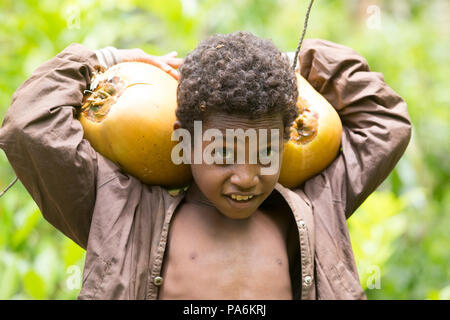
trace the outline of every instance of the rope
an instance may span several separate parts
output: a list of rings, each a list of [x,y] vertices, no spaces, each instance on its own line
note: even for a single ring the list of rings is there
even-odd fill
[[[17,175],[12,182],[0,193],[0,197],[1,197],[16,183],[18,179]]]
[[[311,0],[308,7],[305,18],[303,30],[294,56],[293,67],[293,68],[295,72],[297,61],[298,55],[304,38],[306,31],[309,18],[309,16],[313,2],[315,1],[313,0]]]

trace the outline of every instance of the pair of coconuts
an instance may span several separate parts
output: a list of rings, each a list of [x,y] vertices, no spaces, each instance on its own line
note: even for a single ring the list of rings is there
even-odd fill
[[[171,159],[172,148],[179,142],[170,140],[176,118],[175,112],[177,105],[176,91],[178,82],[163,70],[149,64],[138,62],[126,62],[117,64],[103,72],[94,73],[92,90],[84,96],[82,108],[78,114],[78,118],[84,128],[84,136],[96,151],[115,163],[124,171],[151,185],[160,185],[169,189],[178,188],[188,185],[192,178],[189,164],[175,165]],[[297,103],[299,113],[290,130],[290,138],[284,147],[284,153],[279,182],[287,188],[299,187],[304,181],[322,171],[335,159],[340,146],[342,126],[339,116],[329,102],[312,87],[300,74],[296,72],[299,94]]]

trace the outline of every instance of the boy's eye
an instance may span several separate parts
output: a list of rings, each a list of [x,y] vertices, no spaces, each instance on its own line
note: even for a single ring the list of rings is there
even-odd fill
[[[228,159],[232,159],[230,158],[234,155],[233,154],[232,150],[229,149],[224,147],[224,148],[215,149],[215,154],[219,157],[225,160]]]
[[[265,156],[271,157],[272,156],[275,154],[275,150],[270,146],[268,147],[267,148],[262,150],[262,155]]]
[[[260,149],[258,157],[259,161],[259,163],[264,165],[268,165],[267,161],[271,161],[269,160],[276,156],[277,152],[276,148],[271,148],[273,147],[269,146],[264,149]]]

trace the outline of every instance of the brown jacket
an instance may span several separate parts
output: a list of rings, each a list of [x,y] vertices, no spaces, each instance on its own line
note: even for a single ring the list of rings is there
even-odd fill
[[[171,217],[184,196],[184,192],[172,197],[164,188],[142,184],[139,180],[122,172],[111,162],[95,151],[83,137],[83,130],[79,121],[74,118],[75,108],[80,108],[83,92],[88,87],[92,70],[99,62],[94,52],[78,44],[74,44],[38,68],[15,93],[0,132],[0,146],[5,152],[17,175],[38,205],[44,217],[59,230],[87,250],[80,299],[158,299],[159,280]],[[300,251],[292,273],[294,297],[304,299],[364,299],[352,251],[346,220],[386,177],[400,158],[409,142],[411,127],[405,102],[386,85],[380,73],[370,72],[366,61],[351,49],[323,40],[306,40],[300,54],[302,75],[336,108],[343,122],[342,149],[335,161],[324,171],[307,181],[301,189],[289,190],[278,184],[273,192],[279,192],[290,207],[298,225]]]

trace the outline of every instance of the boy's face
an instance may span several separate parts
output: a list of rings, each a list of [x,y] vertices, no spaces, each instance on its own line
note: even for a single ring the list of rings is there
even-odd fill
[[[224,148],[217,152],[215,148],[213,152],[215,157],[223,158],[224,164],[206,164],[203,158],[202,164],[190,164],[194,181],[204,197],[209,202],[224,215],[233,219],[244,219],[250,217],[272,192],[279,178],[283,151],[283,133],[284,127],[281,114],[263,116],[257,119],[250,119],[235,115],[221,114],[217,114],[208,117],[202,122],[203,132],[209,129],[219,129],[223,136],[222,143]],[[255,138],[245,138],[243,142],[233,138],[227,140],[227,129],[235,130],[240,129],[256,132],[256,141],[252,144],[250,140]],[[267,161],[260,161],[260,152],[277,160],[268,165]],[[214,143],[216,139],[201,142],[202,154],[210,143]],[[238,152],[245,153],[245,161],[237,161]],[[257,153],[257,161],[249,161],[251,154]],[[271,129],[278,129],[279,136],[272,133]],[[267,136],[262,135],[260,129],[266,132]],[[271,170],[267,170],[269,166]]]

